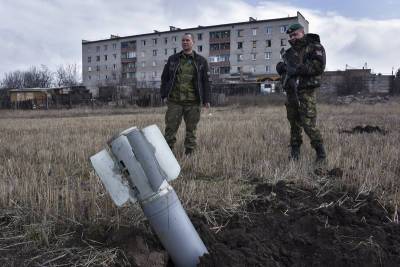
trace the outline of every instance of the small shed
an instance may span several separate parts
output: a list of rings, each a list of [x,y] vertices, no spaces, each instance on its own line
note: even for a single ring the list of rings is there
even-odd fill
[[[15,108],[28,109],[34,109],[39,108],[43,109],[48,109],[49,105],[49,99],[51,96],[46,88],[23,88],[21,89],[12,89],[8,91],[10,98],[11,106]]]

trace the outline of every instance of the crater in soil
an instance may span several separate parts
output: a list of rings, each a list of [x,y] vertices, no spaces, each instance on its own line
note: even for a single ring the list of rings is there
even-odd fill
[[[276,184],[258,184],[255,188],[256,198],[242,208],[240,212],[229,215],[215,212],[216,224],[212,225],[208,224],[204,216],[197,214],[188,214],[209,251],[207,255],[201,257],[199,266],[328,266],[400,266],[400,225],[392,221],[394,212],[382,207],[373,193],[359,194],[349,189],[338,190],[324,186],[314,189],[303,188],[291,183],[281,181]],[[96,245],[99,249],[120,248],[110,263],[115,266],[174,266],[159,241],[150,231],[131,227],[120,227],[117,231],[104,226],[94,226],[78,228],[74,237],[64,243],[65,249],[74,248],[79,252],[89,245]],[[48,259],[44,257],[35,257],[35,250],[2,250],[0,254],[0,263],[8,265],[13,263],[23,265],[27,262],[40,265],[49,260],[55,265],[73,261],[74,254],[58,258],[54,255]],[[336,175],[337,171],[326,175]],[[3,226],[8,222],[2,221]]]

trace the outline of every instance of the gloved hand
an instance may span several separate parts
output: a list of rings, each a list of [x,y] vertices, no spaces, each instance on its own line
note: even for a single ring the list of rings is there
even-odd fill
[[[279,75],[282,75],[285,71],[286,73],[286,64],[283,62],[278,62],[276,66],[276,70]]]

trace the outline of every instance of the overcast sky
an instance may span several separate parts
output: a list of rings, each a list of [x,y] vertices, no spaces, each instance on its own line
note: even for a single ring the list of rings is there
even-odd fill
[[[310,23],[310,32],[319,33],[327,52],[327,70],[344,69],[347,64],[353,67],[362,67],[366,62],[374,72],[390,73],[400,67],[400,1],[383,0],[379,1],[344,0],[311,0],[307,1],[291,0],[284,1],[230,0],[206,0],[202,1],[184,0],[70,0],[0,0],[0,78],[6,73],[17,69],[22,70],[43,64],[54,70],[60,64],[81,64],[81,39],[94,40],[107,38],[112,34],[121,36],[148,33],[156,29],[162,31],[168,30],[170,25],[182,28],[246,21],[251,16],[260,20],[291,16],[295,16],[299,10]]]

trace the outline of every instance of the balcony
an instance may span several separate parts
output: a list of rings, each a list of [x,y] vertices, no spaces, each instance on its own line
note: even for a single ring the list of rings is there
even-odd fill
[[[217,38],[213,37],[215,38],[210,38],[209,41],[210,44],[217,43],[229,43],[230,41],[230,37]]]

